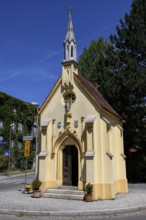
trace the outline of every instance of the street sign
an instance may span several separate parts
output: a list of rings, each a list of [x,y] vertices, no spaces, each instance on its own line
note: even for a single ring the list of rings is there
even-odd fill
[[[10,154],[9,150],[4,150],[4,156],[9,156]]]
[[[24,157],[30,157],[30,141],[28,139],[26,142],[25,140],[24,153]]]
[[[24,141],[31,140],[29,141],[33,140],[33,136],[23,136],[23,141]]]
[[[0,141],[0,145],[8,145],[8,141]]]

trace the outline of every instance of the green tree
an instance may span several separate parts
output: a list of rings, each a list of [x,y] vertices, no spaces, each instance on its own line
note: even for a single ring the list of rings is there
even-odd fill
[[[124,125],[124,141],[126,154],[129,155],[129,148],[134,147],[140,147],[139,150],[146,147],[146,0],[133,0],[129,16],[126,12],[123,21],[121,18],[119,25],[117,28],[117,34],[110,36],[110,41],[105,40],[102,38],[96,41],[92,41],[88,49],[85,48],[79,60],[79,66],[80,72],[94,84],[108,101],[126,122]],[[135,179],[139,177],[140,175],[135,175]]]
[[[119,73],[118,80],[121,84],[121,95],[120,97],[121,107],[118,112],[123,116],[126,121],[125,128],[125,144],[127,148],[134,146],[146,147],[146,130],[145,126],[146,106],[146,0],[133,0],[131,8],[130,14],[125,13],[124,21],[120,20],[120,26],[117,26],[117,35],[111,35],[110,38],[112,43],[115,47],[119,55],[119,61],[120,59],[119,68]]]
[[[102,94],[115,109],[118,113],[119,111],[120,105],[119,98],[121,90],[120,86],[118,82],[119,66],[119,60],[118,53],[114,48],[108,39],[104,39],[103,36],[96,41],[91,41],[89,48],[84,48],[83,52],[79,59],[79,72],[95,85],[94,86],[102,93]]]
[[[112,76],[116,71],[115,64],[116,54],[112,46],[108,40],[102,37],[95,41],[91,41],[89,48],[85,48],[84,47],[83,52],[79,59],[79,70],[81,73],[83,75],[89,80],[98,88],[104,93],[104,90],[105,84],[106,82],[108,87],[108,83],[110,81],[106,79],[115,80],[114,79]],[[111,68],[113,67],[114,69]]]

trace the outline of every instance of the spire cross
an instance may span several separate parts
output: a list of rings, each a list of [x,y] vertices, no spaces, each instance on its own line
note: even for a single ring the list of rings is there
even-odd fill
[[[72,9],[72,7],[70,5],[67,10],[69,14],[70,15],[71,15]]]

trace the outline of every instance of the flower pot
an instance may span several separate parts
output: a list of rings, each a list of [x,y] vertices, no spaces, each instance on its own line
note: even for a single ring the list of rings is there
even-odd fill
[[[40,198],[41,196],[41,190],[34,190],[33,193],[33,198]]]
[[[88,202],[92,202],[92,194],[85,194],[85,201]]]

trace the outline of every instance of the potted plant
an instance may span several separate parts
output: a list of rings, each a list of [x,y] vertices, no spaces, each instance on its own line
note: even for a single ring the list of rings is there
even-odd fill
[[[35,198],[40,198],[41,196],[41,192],[40,187],[42,183],[41,180],[40,182],[38,178],[37,178],[32,182],[33,196]]]
[[[90,202],[92,201],[92,198],[93,186],[91,183],[88,183],[85,188],[85,201]]]

